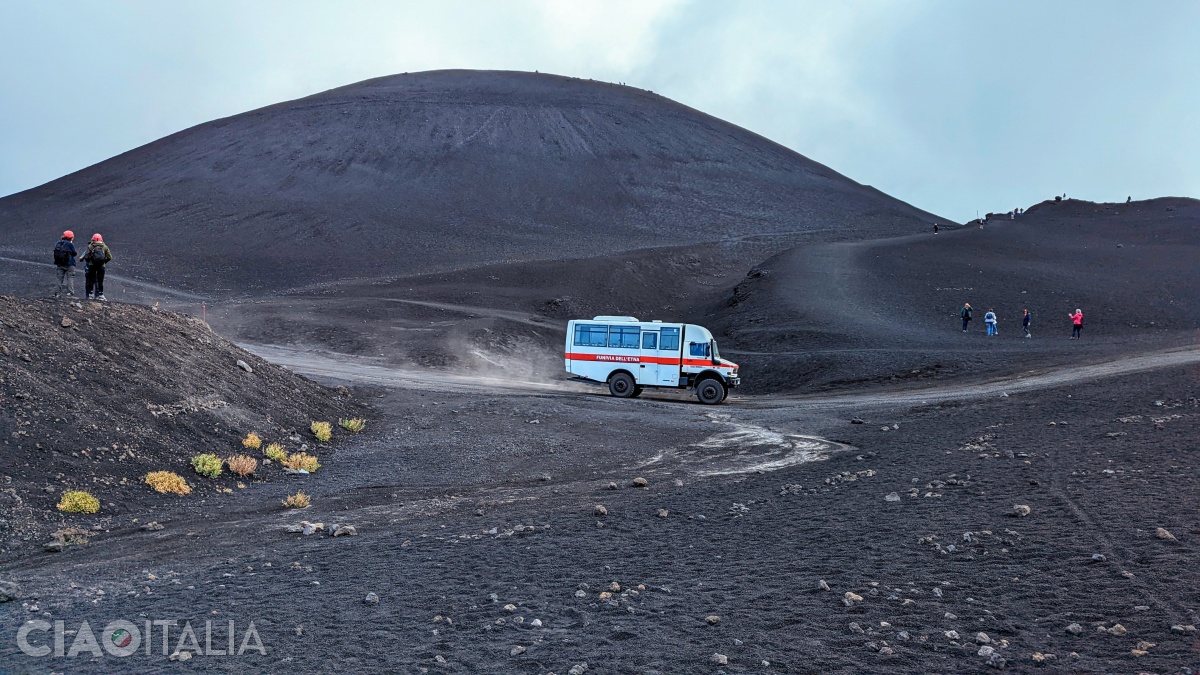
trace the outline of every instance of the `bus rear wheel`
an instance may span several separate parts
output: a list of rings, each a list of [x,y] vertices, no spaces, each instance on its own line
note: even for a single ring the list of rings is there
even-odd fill
[[[608,383],[611,395],[618,398],[629,398],[635,396],[636,385],[633,377],[627,373],[620,372],[615,374],[610,377]]]
[[[724,384],[715,378],[704,378],[696,386],[696,394],[700,402],[707,405],[713,405],[721,403],[726,396],[727,390]]]

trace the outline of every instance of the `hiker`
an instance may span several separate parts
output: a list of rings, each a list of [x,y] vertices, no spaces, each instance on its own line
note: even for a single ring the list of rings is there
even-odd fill
[[[1081,337],[1081,332],[1083,321],[1083,317],[1081,309],[1077,308],[1074,314],[1068,314],[1069,318],[1071,318],[1073,326],[1072,331],[1072,337],[1069,339],[1076,339]]]
[[[1022,326],[1024,333],[1024,338],[1031,338],[1031,334],[1029,329],[1031,322],[1031,315],[1028,309],[1023,310]]]
[[[89,300],[107,301],[103,290],[105,270],[105,265],[112,260],[111,251],[104,242],[101,233],[95,233],[92,238],[83,256],[85,264],[86,296]]]
[[[964,305],[960,312],[960,315],[962,319],[962,328],[963,332],[968,332],[968,325],[972,318],[972,309],[969,303],[964,303]]]
[[[57,271],[58,287],[54,297],[61,297],[64,291],[68,297],[74,297],[74,279],[76,272],[76,258],[78,253],[73,243],[74,235],[72,230],[65,230],[54,248],[54,261]]]
[[[1126,204],[1130,204],[1131,202],[1131,196],[1127,196],[1127,199]]]
[[[939,231],[939,227],[937,223],[936,222],[933,226],[933,231],[936,235]]]
[[[987,329],[987,336],[993,336],[998,334],[997,325],[997,318],[994,310],[989,308],[989,310],[985,314],[984,319]]]

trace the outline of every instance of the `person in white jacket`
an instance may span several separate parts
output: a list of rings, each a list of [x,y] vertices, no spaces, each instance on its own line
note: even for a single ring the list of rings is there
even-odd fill
[[[987,335],[989,336],[998,335],[997,317],[993,309],[989,309],[987,313],[985,314],[984,319],[987,329]]]

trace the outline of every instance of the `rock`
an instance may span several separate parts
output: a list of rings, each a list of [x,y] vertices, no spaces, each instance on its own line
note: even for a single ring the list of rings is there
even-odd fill
[[[604,601],[611,599],[613,594],[608,591],[604,591],[599,594],[599,600]]]
[[[1150,607],[1145,605],[1138,605],[1133,607],[1133,610],[1141,612],[1147,611],[1151,608]]]
[[[347,536],[357,536],[357,531],[354,525],[339,525],[334,529],[333,534],[334,537]]]
[[[901,498],[897,492],[891,492],[885,496],[885,500],[889,502],[897,502],[901,501]]]
[[[1195,625],[1186,625],[1178,624],[1171,627],[1171,631],[1178,633],[1190,633],[1198,631]]]
[[[614,593],[618,593],[621,592],[622,588],[618,582],[615,581],[610,583],[609,590]]]
[[[510,656],[514,657],[520,655],[526,651],[526,647],[519,645],[513,647],[510,651]]]
[[[617,490],[618,486],[616,482],[614,481],[613,481],[608,484],[608,489],[613,490]]]
[[[708,625],[716,625],[720,621],[720,617],[716,615],[709,615],[704,619]]]
[[[56,539],[48,542],[44,546],[44,551],[57,553],[62,551],[66,546],[64,541]]]
[[[164,526],[156,521],[152,521],[147,523],[140,526],[140,529],[144,531],[159,531],[165,528]]]
[[[1006,664],[1006,660],[998,651],[991,654],[986,662],[989,667],[1000,669],[1004,668]]]
[[[1106,562],[1106,556],[1100,553],[1096,553],[1091,555],[1091,560],[1095,562]]]
[[[857,634],[862,634],[866,631],[856,622],[849,623],[849,629],[852,633]]]
[[[642,477],[638,477],[633,480],[632,486],[637,487],[641,487],[643,488],[648,487],[648,481]]]
[[[437,664],[442,665],[446,665],[448,662],[446,658],[441,655],[436,655],[434,659]]]
[[[1079,623],[1071,623],[1066,627],[1066,631],[1074,635],[1078,635],[1082,633],[1084,629]]]
[[[936,597],[940,598],[943,597],[943,592],[940,587],[934,587],[932,590],[932,594]]]
[[[820,580],[817,585],[817,589],[824,591],[829,591],[830,587],[825,580]]]
[[[1155,533],[1157,538],[1164,540],[1177,541],[1176,537],[1170,532],[1162,527],[1157,527]]]
[[[587,595],[586,591],[582,590],[577,590],[575,593],[575,597],[581,599],[587,597]]]
[[[1030,506],[1021,504],[1013,505],[1012,511],[1012,515],[1016,517],[1025,517],[1031,514],[1031,510]]]
[[[568,672],[568,675],[583,675],[588,669],[588,665],[586,662],[581,664],[577,664],[571,667]]]
[[[543,626],[543,622],[539,619],[534,618],[530,623],[530,626],[536,628],[542,627]]]
[[[989,657],[995,653],[995,649],[989,645],[982,645],[977,652],[977,655],[983,657]]]
[[[364,599],[363,603],[367,605],[377,605],[380,600],[379,596],[374,592],[368,592]]]
[[[324,531],[324,523],[311,523],[307,521],[301,521],[302,533],[305,535],[311,535],[319,531]]]
[[[253,373],[253,370],[249,364],[243,360],[239,359],[236,363],[237,367],[248,373]]]
[[[982,632],[978,632],[975,637],[976,644],[984,645],[991,644],[993,640],[986,633]]]
[[[945,637],[951,640],[958,640],[960,637],[957,631],[953,630],[949,630],[944,632]]]
[[[726,655],[719,653],[714,653],[710,658],[711,662],[717,665],[722,665],[720,666],[728,665],[728,658]]]
[[[189,651],[183,651],[174,653],[169,656],[169,660],[174,661],[178,661],[182,662],[190,660],[192,657],[192,653]]]
[[[511,603],[504,605],[503,609],[507,611],[511,612],[515,611],[518,607],[514,604]]]
[[[850,420],[851,425],[852,424],[865,424],[865,422],[862,418],[855,417]]]
[[[900,631],[897,635],[898,638],[906,641],[911,639],[910,634],[906,631]]]
[[[862,596],[848,590],[844,595],[844,599],[850,602],[859,602],[863,600]]]
[[[608,512],[605,506],[601,505],[596,505],[594,508],[594,515],[599,516],[607,516]]]
[[[16,600],[20,597],[19,587],[15,582],[5,581],[0,581],[0,603],[8,602]]]
[[[1123,625],[1118,623],[1106,630],[1108,633],[1115,636],[1121,636],[1125,635],[1128,631]]]
[[[656,515],[660,518],[666,518],[669,516],[669,512],[667,509],[663,509],[659,508]]]
[[[891,429],[889,426],[885,425],[884,424],[881,428],[881,431],[890,431]]]
[[[1131,572],[1126,570],[1122,570],[1121,575],[1126,578],[1132,579],[1135,575]]]
[[[1136,646],[1136,649],[1144,652],[1156,646],[1156,643],[1145,641],[1139,641]]]
[[[69,328],[75,325],[75,321],[69,318],[64,316],[59,324],[64,328]]]

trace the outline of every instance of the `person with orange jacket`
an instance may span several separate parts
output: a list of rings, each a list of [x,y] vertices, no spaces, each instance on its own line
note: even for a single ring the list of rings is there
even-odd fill
[[[1072,337],[1069,339],[1076,339],[1081,337],[1081,331],[1083,323],[1083,317],[1081,309],[1077,308],[1074,314],[1067,315],[1072,319],[1073,326],[1072,331]]]

